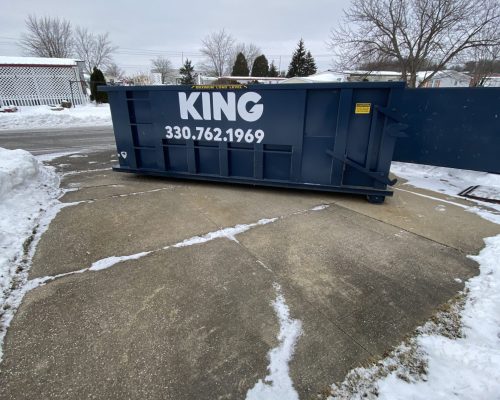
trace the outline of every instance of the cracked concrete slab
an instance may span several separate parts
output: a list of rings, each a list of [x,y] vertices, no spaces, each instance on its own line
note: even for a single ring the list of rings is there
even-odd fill
[[[192,204],[202,213],[221,226],[231,226],[238,224],[250,223],[262,218],[278,217],[309,209],[320,204],[330,203],[335,199],[331,194],[319,193],[295,190],[295,191],[279,189],[257,188],[251,186],[233,185],[218,185],[202,182],[204,183],[192,183],[182,195],[188,197]]]
[[[217,226],[184,201],[179,201],[179,196],[175,193],[167,190],[136,196],[110,198],[95,202],[79,204],[62,209],[52,222],[49,230],[42,236],[33,260],[33,266],[30,272],[30,278],[52,275],[78,270],[87,267],[98,260],[112,256],[119,256],[154,250],[198,234],[218,230]]]
[[[457,283],[456,278],[467,279],[477,273],[477,265],[457,251],[413,234],[398,235],[399,229],[363,217],[358,219],[356,213],[334,205],[323,211],[305,213],[267,225],[256,231],[250,231],[238,237],[241,243],[273,271],[284,290],[289,291],[289,306],[305,317],[304,326],[312,323],[307,321],[309,313],[304,310],[307,304],[313,304],[319,313],[317,318],[332,322],[359,343],[372,355],[381,356],[390,347],[400,342],[409,331],[433,315],[435,308],[445,302],[463,287],[463,283]],[[325,344],[323,352],[335,358],[336,347]],[[334,379],[341,379],[347,371],[340,369]],[[302,352],[300,343],[296,346],[298,355]],[[314,362],[311,358],[307,364]]]
[[[395,195],[391,198],[386,198],[386,203],[379,207],[374,207],[359,197],[351,196],[339,196],[336,203],[355,212],[414,233],[459,250],[467,254],[476,254],[484,247],[483,238],[498,234],[498,225],[483,220],[473,213],[464,211],[464,208],[450,203],[455,203],[465,207],[477,206],[472,202],[410,186],[399,182],[395,188]],[[420,194],[434,198],[420,196]]]
[[[138,398],[165,398],[177,399],[242,397],[266,372],[268,350],[276,345],[277,320],[269,301],[275,297],[272,280],[260,273],[260,267],[252,256],[233,241],[219,239],[202,245],[170,249],[102,271],[75,275],[56,280],[29,293],[12,326],[6,342],[6,355],[0,376],[0,398]]]

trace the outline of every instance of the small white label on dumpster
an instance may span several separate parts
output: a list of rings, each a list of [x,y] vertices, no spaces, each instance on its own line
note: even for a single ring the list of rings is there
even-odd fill
[[[371,103],[356,103],[355,108],[355,114],[370,114],[371,110]]]

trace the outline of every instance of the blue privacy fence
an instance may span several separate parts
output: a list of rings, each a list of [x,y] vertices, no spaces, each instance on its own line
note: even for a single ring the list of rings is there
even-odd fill
[[[394,160],[407,162],[490,172],[500,173],[500,88],[431,88],[427,89],[405,89],[401,106],[401,114],[403,122],[409,126],[406,130],[407,137],[403,139],[398,139],[394,154]]]

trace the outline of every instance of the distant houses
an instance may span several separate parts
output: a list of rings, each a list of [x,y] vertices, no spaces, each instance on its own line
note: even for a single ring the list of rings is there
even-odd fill
[[[72,59],[27,57],[14,57],[0,56],[0,105],[29,106],[58,104],[65,100],[77,105],[85,104],[88,98],[86,93],[82,65],[80,61]]]
[[[430,88],[433,87],[435,88],[440,87],[469,87],[471,82],[471,77],[465,73],[452,70],[443,70],[435,73],[422,87]],[[420,71],[417,75],[417,85],[419,85],[424,79],[432,74],[432,71]]]
[[[338,71],[328,70],[305,77],[293,77],[287,79],[280,83],[310,83],[333,82],[364,82],[362,81],[378,82],[397,81],[401,80],[401,73],[392,71],[374,71],[352,70]]]
[[[0,56],[0,106],[29,106],[58,104],[65,100],[70,100],[72,104],[79,105],[87,103],[88,99],[87,87],[89,77],[83,74],[83,62],[72,59],[28,57],[14,57]],[[288,78],[274,77],[232,76],[213,77],[196,74],[196,84],[201,85],[232,83],[248,85],[255,83],[266,84],[272,84],[344,82],[388,82],[401,80],[401,73],[393,71],[344,70],[340,71],[328,70],[308,76]],[[465,73],[452,70],[444,70],[436,73],[421,86],[425,88],[460,87],[468,87],[471,83],[471,77]],[[131,79],[110,79],[110,84],[121,85],[146,85],[179,84],[181,79],[180,74],[170,74],[167,80],[162,80],[161,73],[153,73],[147,74],[139,74]],[[483,86],[488,87],[500,87],[500,74],[494,74],[484,79]],[[422,71],[417,74],[417,86],[431,75],[432,71]]]
[[[361,82],[365,81],[374,82],[388,82],[401,80],[401,73],[393,71],[374,71],[352,70],[338,71],[328,70],[306,77],[293,77],[280,82],[283,83],[308,83],[331,82]],[[422,86],[427,88],[436,87],[470,87],[471,77],[464,73],[452,70],[446,70],[437,72]],[[432,71],[422,71],[417,74],[417,85],[430,75]],[[490,87],[495,85],[496,81],[492,78]]]
[[[223,76],[217,79],[224,81],[234,81],[235,83],[244,84],[260,83],[261,84],[275,84],[287,79],[282,77],[264,77],[242,76]]]
[[[493,74],[493,75],[486,77],[484,81],[483,86],[488,87],[500,87],[500,74]]]
[[[321,72],[305,77],[293,77],[282,80],[280,83],[286,84],[297,83],[315,83],[338,82],[348,82],[348,74],[341,72],[336,72],[329,70]]]

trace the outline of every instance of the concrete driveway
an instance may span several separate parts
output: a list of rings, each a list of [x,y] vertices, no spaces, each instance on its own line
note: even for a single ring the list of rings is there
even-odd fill
[[[482,238],[500,233],[498,227],[450,203],[419,195],[440,196],[406,186],[381,206],[371,205],[361,197],[149,178],[112,172],[109,168],[115,153],[104,152],[76,158],[64,157],[53,162],[64,175],[62,187],[72,189],[61,200],[71,204],[61,210],[39,243],[29,277],[47,282],[27,293],[7,334],[0,376],[0,397],[4,399],[48,398],[53,399],[242,399],[253,386],[268,375],[269,351],[285,344],[277,338],[284,321],[302,326],[290,359],[282,363],[301,399],[317,399],[334,382],[342,379],[348,370],[381,356],[431,316],[439,306],[463,288],[462,281],[478,273],[477,265],[465,255],[477,253],[483,246]],[[276,313],[276,302],[281,299],[289,316]],[[110,268],[85,270],[97,262],[113,264]],[[131,256],[120,261],[112,257]]]

